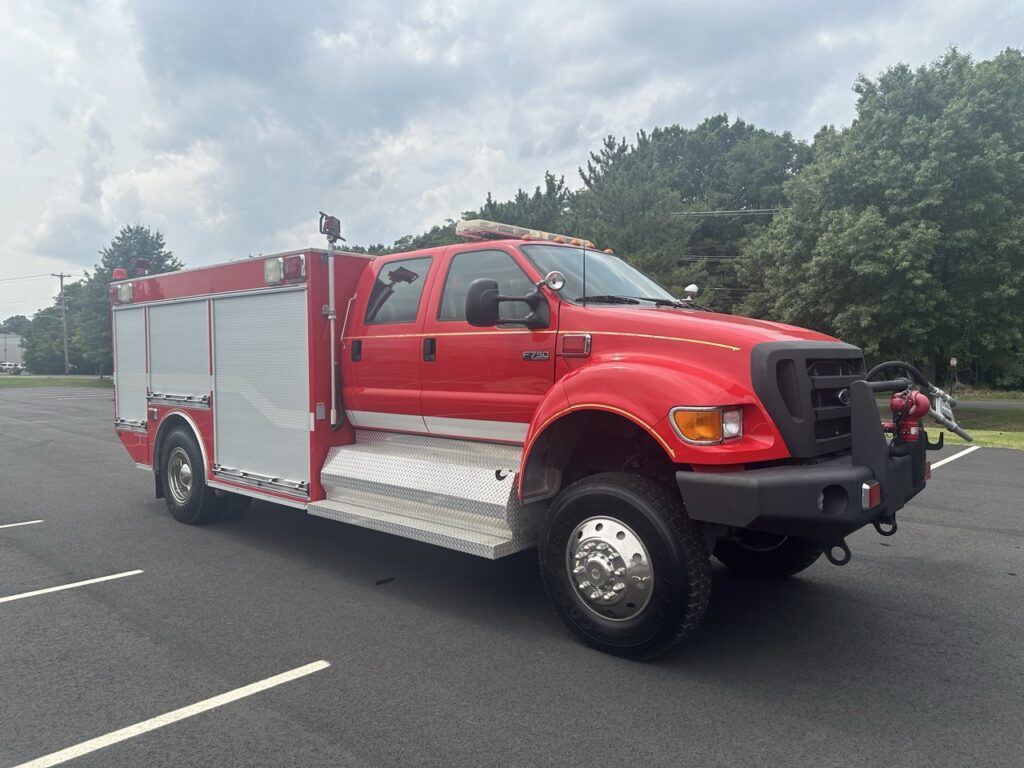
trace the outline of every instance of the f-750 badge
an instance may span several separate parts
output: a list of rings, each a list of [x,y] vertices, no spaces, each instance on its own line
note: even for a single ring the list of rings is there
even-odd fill
[[[549,360],[549,351],[524,351],[521,358],[525,361],[545,361]]]

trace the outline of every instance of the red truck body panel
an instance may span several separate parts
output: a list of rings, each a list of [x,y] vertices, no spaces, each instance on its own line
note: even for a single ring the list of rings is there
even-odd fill
[[[671,308],[574,304],[543,288],[552,318],[550,327],[534,331],[520,326],[475,329],[464,320],[447,320],[439,317],[446,277],[457,254],[495,250],[509,255],[533,283],[542,279],[514,239],[467,243],[373,258],[352,254],[335,253],[336,356],[340,371],[340,398],[348,417],[334,430],[327,419],[313,417],[331,403],[330,327],[323,309],[329,302],[327,252],[313,249],[134,279],[132,306],[266,291],[264,260],[301,254],[305,260],[309,404],[312,426],[309,442],[309,496],[302,498],[265,487],[262,494],[294,501],[314,501],[325,497],[317,472],[332,447],[353,443],[355,427],[524,445],[523,468],[536,439],[563,415],[587,409],[615,413],[641,426],[677,465],[728,466],[788,457],[786,445],[754,393],[750,378],[751,347],[767,340],[834,340],[816,332],[764,321]],[[394,262],[429,258],[416,317],[403,323],[367,323],[363,317],[375,280]],[[744,437],[718,445],[695,446],[680,440],[667,417],[672,407],[738,405],[744,408]],[[151,466],[158,432],[169,414],[185,414],[201,436],[210,468],[217,464],[213,414],[217,405],[211,390],[212,408],[151,405],[145,434],[126,428],[117,431],[136,464]],[[590,335],[590,354],[584,357],[561,355],[562,337],[582,334]],[[215,372],[212,337],[208,354],[211,378]],[[243,486],[221,476],[224,486]],[[434,359],[426,359],[429,343]]]

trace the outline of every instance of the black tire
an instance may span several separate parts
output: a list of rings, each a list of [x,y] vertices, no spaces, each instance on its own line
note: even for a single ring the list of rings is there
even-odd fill
[[[702,620],[710,598],[711,572],[708,550],[696,524],[687,518],[678,493],[648,478],[622,473],[604,473],[585,478],[564,489],[552,504],[539,547],[541,575],[550,600],[571,631],[587,645],[612,654],[637,660],[648,660],[661,655],[692,633]],[[637,599],[609,607],[596,601],[577,580],[587,578],[590,561],[580,566],[583,575],[574,575],[573,565],[581,562],[574,557],[591,541],[606,542],[583,536],[588,526],[596,526],[595,520],[612,520],[606,533],[592,535],[609,537],[605,551],[616,552],[611,564],[625,563],[626,558],[637,558],[639,553],[630,554],[630,541],[637,540],[648,556],[650,577],[633,577],[633,582],[625,586],[619,600]],[[616,570],[602,583],[608,592],[631,580]],[[625,541],[622,554],[616,551],[616,539]],[[620,617],[610,618],[602,613],[618,609]],[[627,574],[633,574],[633,564],[645,561],[631,559]]]
[[[818,543],[804,538],[774,536],[749,532],[734,538],[721,540],[715,545],[714,556],[727,567],[748,578],[762,580],[782,579],[796,574],[811,566],[823,554],[823,547]]]
[[[201,524],[217,517],[221,506],[213,491],[206,484],[206,473],[202,455],[191,432],[182,427],[177,427],[171,431],[163,445],[160,471],[162,487],[166,504],[173,517],[180,522],[187,524]]]

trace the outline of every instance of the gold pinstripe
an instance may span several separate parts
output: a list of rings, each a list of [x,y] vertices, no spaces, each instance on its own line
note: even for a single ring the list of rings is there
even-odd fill
[[[558,330],[535,331],[531,330],[513,331],[473,331],[459,332],[392,334],[353,336],[345,337],[344,341],[353,340],[396,338],[411,338],[495,335],[550,335],[559,333]],[[601,335],[652,339],[697,344],[735,351],[741,351],[741,347],[704,340],[651,334],[608,331],[593,331],[571,330],[562,333]]]

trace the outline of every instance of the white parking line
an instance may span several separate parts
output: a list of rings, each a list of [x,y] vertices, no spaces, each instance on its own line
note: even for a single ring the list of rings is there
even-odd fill
[[[0,529],[10,528],[28,525],[37,524],[43,522],[42,520],[33,520],[29,521],[5,524],[0,524]]]
[[[973,452],[979,449],[982,446],[971,446],[953,455],[939,461],[931,465],[931,469],[934,470],[946,464]]]
[[[329,662],[321,660],[204,700],[89,740],[14,767],[15,768],[44,768],[57,765],[84,755],[143,734],[291,681],[324,669],[330,666]]]
[[[141,574],[143,570],[131,570],[133,571],[124,572],[68,584],[51,587],[13,595],[4,597],[0,597],[0,603],[8,602],[54,592],[66,590],[101,582]]]

